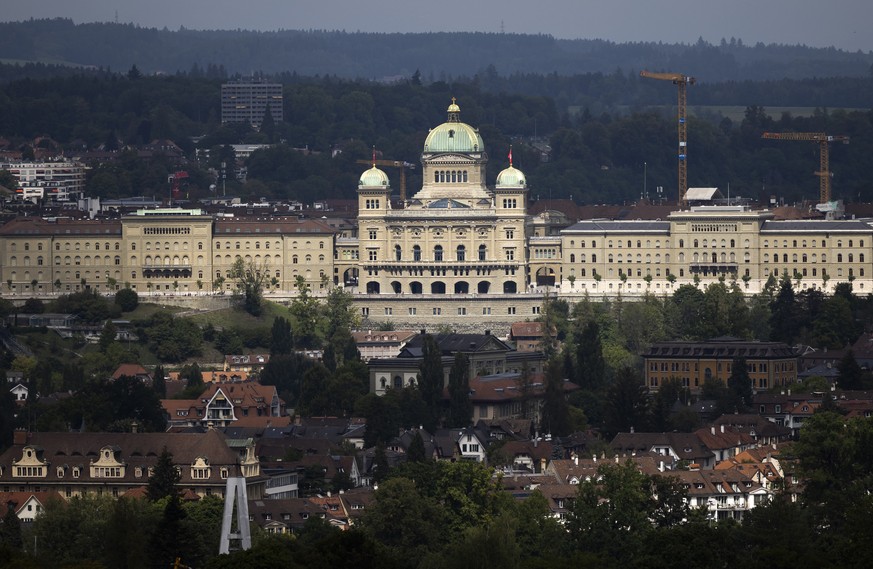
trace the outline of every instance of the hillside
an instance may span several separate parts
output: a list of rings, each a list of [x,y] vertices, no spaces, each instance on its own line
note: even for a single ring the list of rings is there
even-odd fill
[[[8,60],[126,69],[135,64],[145,73],[174,73],[213,65],[222,67],[230,74],[260,71],[267,73],[292,72],[301,75],[330,75],[347,78],[381,79],[411,75],[418,69],[424,78],[432,80],[475,75],[492,65],[501,76],[516,73],[552,73],[563,75],[639,70],[644,68],[676,70],[712,81],[731,81],[840,76],[859,77],[870,75],[873,53],[851,53],[831,48],[756,44],[750,47],[732,38],[714,46],[701,40],[694,44],[634,43],[619,44],[603,40],[562,40],[546,35],[479,33],[408,33],[380,34],[314,30],[287,30],[272,32],[143,28],[129,24],[101,23],[76,24],[67,18],[0,23],[0,58]]]

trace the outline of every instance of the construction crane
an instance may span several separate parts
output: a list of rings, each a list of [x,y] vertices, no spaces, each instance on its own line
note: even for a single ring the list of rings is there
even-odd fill
[[[791,132],[781,133],[774,133],[766,132],[762,134],[762,139],[801,141],[811,141],[819,143],[820,153],[820,170],[815,172],[815,175],[820,177],[820,204],[826,204],[831,200],[830,182],[831,174],[829,168],[829,143],[834,142],[841,142],[844,144],[849,144],[849,137],[842,135],[833,136],[822,133],[795,133]]]
[[[383,166],[399,168],[400,170],[400,200],[404,205],[406,201],[406,175],[405,173],[407,169],[411,170],[415,170],[415,164],[403,161],[399,161],[386,159],[375,159],[371,160],[357,160],[357,164],[369,164],[375,166]]]
[[[696,83],[696,78],[677,73],[656,73],[643,70],[639,75],[643,77],[671,81],[678,86],[678,198],[680,206],[686,203],[687,181],[687,131],[686,110],[687,104],[686,95],[687,85]]]

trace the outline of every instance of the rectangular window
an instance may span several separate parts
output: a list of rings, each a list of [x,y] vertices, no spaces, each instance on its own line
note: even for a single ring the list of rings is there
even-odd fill
[[[386,307],[384,310],[384,314],[387,315],[392,315],[393,311],[393,308],[389,307]]]
[[[459,307],[457,310],[457,314],[460,315],[466,315],[466,308],[464,307]]]
[[[491,313],[491,308],[489,307],[484,307],[482,310],[482,314],[485,315],[490,315]]]
[[[441,308],[439,307],[434,307],[433,310],[433,315],[440,315],[441,313]]]
[[[416,315],[416,309],[415,307],[411,307],[409,308],[408,309],[408,314],[411,315]]]
[[[369,316],[369,308],[365,307],[363,307],[362,309],[361,307],[361,312],[362,316],[366,317]]]
[[[369,230],[368,234],[370,240],[376,240],[377,238],[377,230]]]
[[[507,310],[507,314],[511,315],[515,315],[516,313],[516,307],[508,307]]]

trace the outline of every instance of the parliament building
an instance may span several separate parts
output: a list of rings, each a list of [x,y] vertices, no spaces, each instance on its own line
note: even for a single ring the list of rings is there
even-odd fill
[[[429,131],[421,153],[423,184],[411,197],[393,201],[388,176],[375,165],[362,173],[357,186],[358,210],[356,230],[341,232],[321,219],[294,217],[213,216],[196,209],[145,209],[109,220],[47,219],[23,216],[0,226],[0,295],[18,297],[89,289],[105,294],[127,286],[142,294],[205,295],[233,289],[228,274],[237,256],[268,272],[268,298],[280,300],[294,296],[297,277],[302,277],[317,295],[333,284],[350,290],[366,327],[389,321],[399,327],[448,326],[462,332],[507,331],[511,322],[537,318],[546,295],[573,301],[619,296],[630,298],[648,293],[669,294],[684,283],[704,287],[716,281],[734,282],[749,294],[760,292],[771,277],[790,276],[798,289],[813,288],[829,291],[839,282],[852,281],[855,291],[868,294],[873,286],[873,227],[870,220],[778,220],[772,211],[739,206],[702,205],[674,211],[657,220],[584,219],[551,225],[558,212],[530,213],[527,179],[510,161],[491,184],[485,177],[489,155],[479,130],[461,121],[461,108],[453,101],[447,110],[447,121]]]

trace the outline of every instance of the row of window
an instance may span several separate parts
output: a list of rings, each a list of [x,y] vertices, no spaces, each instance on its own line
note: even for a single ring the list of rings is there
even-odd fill
[[[468,182],[468,170],[436,170],[434,173],[434,183],[464,183]]]
[[[468,315],[467,307],[456,307],[456,312],[458,316]],[[442,307],[431,307],[432,315],[443,315]],[[482,307],[481,314],[486,316],[492,314],[492,307]],[[517,315],[517,307],[507,307],[506,315]],[[370,307],[363,307],[360,314],[364,317],[370,317]],[[417,307],[409,307],[407,310],[409,316],[414,316],[418,314]],[[390,316],[394,314],[392,307],[384,307],[384,315]],[[532,308],[532,314],[540,314],[540,307],[536,306]]]

